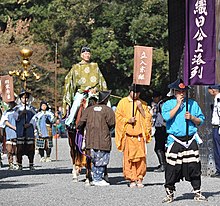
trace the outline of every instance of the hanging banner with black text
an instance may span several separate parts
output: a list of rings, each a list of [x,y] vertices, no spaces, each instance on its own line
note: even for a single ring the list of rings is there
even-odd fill
[[[208,85],[215,84],[215,72],[216,52],[216,48],[215,19],[215,0],[199,1],[201,0],[186,0],[186,37],[185,41],[184,62],[184,83],[187,85]]]
[[[133,80],[133,84],[146,85],[150,85],[152,69],[152,57],[153,49],[152,47],[138,46],[134,46],[134,67]]]
[[[14,94],[13,77],[9,76],[10,75],[6,75],[4,76],[0,76],[0,93],[2,97],[2,100],[7,103],[15,100],[14,95]]]

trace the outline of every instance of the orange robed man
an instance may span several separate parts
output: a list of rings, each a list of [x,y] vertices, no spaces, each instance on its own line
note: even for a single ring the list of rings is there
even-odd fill
[[[125,178],[130,181],[130,187],[133,188],[138,187],[140,188],[144,187],[142,182],[144,177],[146,173],[146,154],[145,143],[151,142],[151,129],[152,125],[151,121],[152,117],[148,108],[147,103],[139,99],[139,97],[141,90],[141,85],[133,85],[129,87],[130,92],[128,96],[120,100],[116,109],[116,113],[115,140],[117,148],[120,152],[123,152],[123,174]],[[133,114],[133,98],[134,100],[134,117]]]

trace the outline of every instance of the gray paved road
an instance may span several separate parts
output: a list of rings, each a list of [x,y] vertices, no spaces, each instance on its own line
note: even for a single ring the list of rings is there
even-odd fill
[[[164,181],[164,173],[153,173],[153,168],[157,166],[158,163],[155,155],[153,151],[154,141],[147,145],[148,153],[147,161],[148,163],[148,172],[144,180],[145,187],[142,189],[132,189],[128,187],[127,183],[124,179],[122,173],[122,154],[115,150],[114,138],[113,141],[113,150],[111,154],[111,160],[109,166],[109,174],[111,185],[107,187],[86,187],[84,184],[85,174],[81,174],[79,183],[73,183],[71,173],[71,163],[69,155],[69,149],[67,139],[58,139],[58,160],[56,161],[55,149],[53,150],[52,157],[53,161],[50,163],[40,163],[39,160],[40,159],[39,155],[35,155],[35,161],[36,171],[30,171],[26,168],[22,171],[8,171],[6,166],[0,169],[0,206],[15,206],[25,205],[34,206],[42,206],[46,205],[51,206],[55,205],[60,206],[76,205],[79,206],[87,205],[92,206],[101,206],[110,205],[114,206],[141,205],[155,205],[167,205],[161,203],[162,200],[165,194],[163,185]],[[191,192],[192,188],[188,182],[181,182],[176,185],[177,190],[175,194],[175,201],[169,205],[185,206],[190,205],[206,205],[215,206],[220,205],[220,179],[215,179],[208,177],[202,177],[202,189],[204,193],[208,198],[208,202],[204,202],[200,203],[193,200],[193,196]],[[28,167],[26,155],[24,158],[24,167]],[[4,159],[3,161],[5,165],[8,161]]]

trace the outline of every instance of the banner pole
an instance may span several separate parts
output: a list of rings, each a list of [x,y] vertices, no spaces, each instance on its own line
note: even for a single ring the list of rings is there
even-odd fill
[[[188,144],[188,140],[189,136],[188,138],[189,130],[189,121],[190,120],[186,119],[186,144]],[[186,91],[186,113],[188,110],[188,88]]]
[[[58,54],[58,45],[56,42],[55,47],[55,114],[57,111],[57,66],[58,60],[57,62],[58,58],[57,60]],[[57,140],[58,138],[55,139],[56,151],[56,162],[58,159],[58,140]],[[57,133],[57,129],[56,127],[56,131]]]
[[[188,28],[187,33],[188,45],[190,45],[190,41],[189,26],[190,23],[189,18],[189,3],[187,0],[187,20]],[[188,138],[189,130],[189,121],[190,120],[186,119],[186,142],[188,145],[188,140],[189,136]],[[189,73],[190,71],[190,52],[189,48],[187,52],[188,55],[188,75]],[[186,91],[186,112],[188,112],[188,88]],[[188,76],[187,79],[187,87],[189,84],[189,75]]]
[[[134,108],[134,95],[136,92],[136,84],[133,84],[134,88],[133,91],[134,89],[133,94],[133,102],[132,113],[132,117],[136,116],[135,115]],[[134,123],[132,123],[133,127],[134,129]]]

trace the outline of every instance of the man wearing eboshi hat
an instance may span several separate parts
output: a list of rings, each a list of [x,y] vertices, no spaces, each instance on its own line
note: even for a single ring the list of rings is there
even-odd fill
[[[78,63],[73,65],[71,70],[69,72],[65,78],[64,95],[63,99],[63,103],[64,115],[66,115],[66,107],[69,107],[70,111],[69,112],[69,116],[66,118],[65,123],[68,127],[72,124],[74,124],[75,116],[78,108],[79,108],[83,98],[87,98],[88,95],[91,96],[100,90],[106,90],[107,88],[106,82],[100,70],[99,69],[98,64],[93,62],[90,62],[91,56],[91,51],[89,47],[87,46],[83,46],[81,50],[81,61]]]
[[[75,129],[77,116],[77,112],[82,102],[87,102],[88,97],[93,96],[100,90],[107,90],[106,82],[99,68],[97,63],[91,62],[91,49],[87,46],[83,46],[80,53],[81,61],[73,65],[71,69],[68,73],[65,78],[64,94],[63,99],[63,117],[65,117],[65,125],[67,126],[68,134],[71,151],[74,146],[72,142],[76,141],[75,140],[75,136],[73,130]],[[77,179],[78,169],[76,168],[80,167],[85,166],[85,161],[82,161],[86,158],[82,158],[80,161],[76,156],[76,160],[77,161],[73,160],[73,168],[72,172],[74,180]],[[75,158],[73,154],[71,158]]]
[[[190,182],[193,188],[194,198],[197,201],[203,201],[207,199],[201,194],[201,161],[200,163],[198,144],[202,142],[197,132],[197,127],[203,123],[205,118],[197,102],[192,99],[188,99],[188,111],[186,111],[186,91],[190,88],[185,85],[182,79],[177,79],[176,81],[168,85],[168,88],[172,89],[174,94],[173,98],[165,102],[162,107],[162,115],[166,123],[166,128],[168,135],[166,147],[166,156],[167,164],[165,170],[165,187],[167,195],[163,200],[163,203],[171,203],[174,199],[175,184],[184,178],[185,180]],[[186,134],[186,121],[188,121],[188,134]]]

